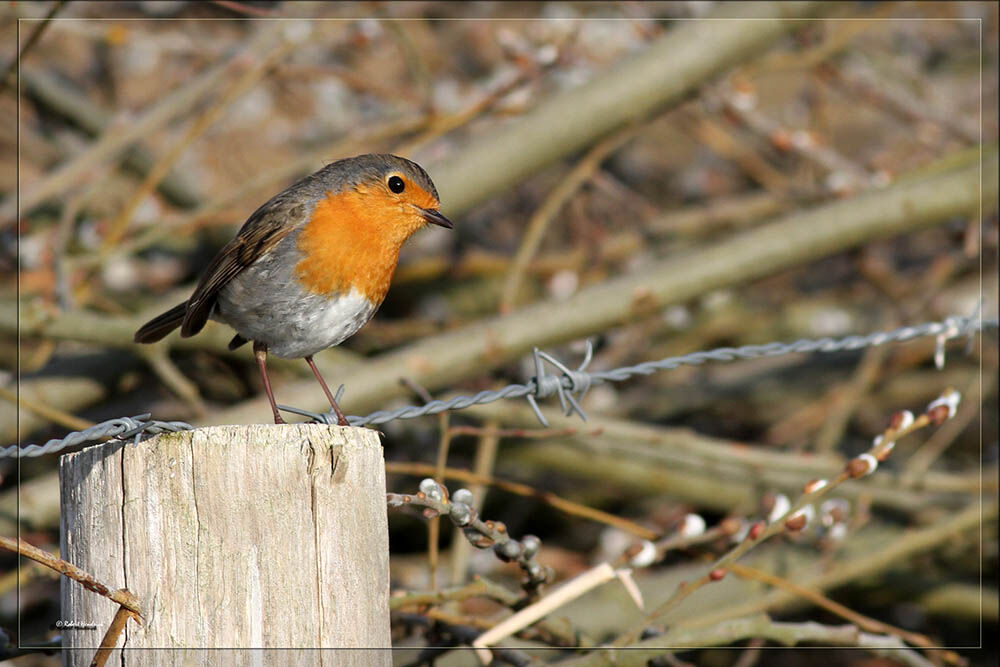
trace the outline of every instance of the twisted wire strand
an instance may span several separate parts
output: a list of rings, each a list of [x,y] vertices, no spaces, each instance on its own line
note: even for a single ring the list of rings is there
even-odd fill
[[[984,328],[998,328],[998,319],[982,320],[971,317],[950,317],[942,321],[902,327],[888,332],[877,332],[863,336],[853,335],[842,338],[802,339],[790,343],[776,342],[760,345],[749,345],[736,348],[726,347],[656,360],[606,371],[586,372],[592,351],[588,348],[586,359],[577,370],[570,370],[546,353],[535,350],[536,377],[526,384],[514,384],[495,391],[483,391],[473,396],[458,396],[446,401],[434,400],[420,406],[408,406],[392,410],[380,410],[363,417],[348,416],[350,425],[377,425],[401,418],[413,418],[495,401],[504,398],[526,397],[542,425],[549,426],[534,400],[557,394],[563,403],[564,413],[574,412],[587,419],[576,400],[591,386],[605,382],[621,382],[638,375],[647,375],[685,365],[699,365],[709,361],[725,362],[797,353],[849,351],[932,335],[939,335],[939,345],[950,339],[972,334]],[[304,411],[292,410],[325,423],[336,423],[332,413],[308,413]],[[544,375],[542,360],[554,365],[560,370],[560,375]]]
[[[411,405],[389,410],[379,410],[364,416],[347,416],[348,422],[353,426],[381,424],[398,419],[409,419],[511,398],[526,398],[543,425],[548,425],[535,400],[557,395],[566,414],[577,413],[586,421],[586,415],[577,401],[591,386],[607,382],[620,382],[639,375],[647,375],[685,365],[700,365],[710,361],[721,362],[804,353],[849,351],[928,336],[937,336],[938,352],[935,356],[943,361],[944,345],[949,340],[972,335],[981,330],[998,328],[998,319],[982,320],[975,315],[971,317],[950,317],[942,321],[902,327],[891,331],[839,338],[803,339],[788,343],[781,342],[737,347],[724,347],[656,360],[611,370],[590,372],[586,370],[592,357],[592,349],[589,345],[584,360],[577,369],[571,369],[547,353],[534,349],[535,377],[525,384],[510,384],[498,390],[485,390],[471,396],[457,396],[447,400],[433,400],[419,406]],[[55,453],[66,448],[111,437],[137,439],[161,432],[187,430],[194,427],[184,422],[166,422],[150,420],[148,414],[113,419],[40,445],[10,446],[0,449],[0,458],[32,457]],[[278,406],[286,411],[309,417],[320,423],[336,424],[336,416],[331,413],[318,413],[289,406]],[[545,373],[546,364],[555,368],[559,374]]]
[[[803,339],[789,343],[774,342],[762,345],[751,345],[734,348],[725,347],[647,362],[608,371],[590,373],[592,380],[607,381],[623,381],[635,375],[648,375],[660,370],[667,370],[683,365],[699,365],[707,361],[729,361],[778,356],[795,353],[851,351],[885,344],[891,342],[902,342],[925,336],[946,334],[949,339],[972,333],[982,328],[996,328],[999,323],[996,319],[980,322],[969,321],[965,318],[949,318],[943,321],[903,327],[889,332],[877,332],[863,336],[853,335],[842,338]]]
[[[191,425],[181,421],[166,422],[149,419],[151,415],[147,413],[136,416],[117,418],[102,422],[81,431],[72,432],[62,438],[50,440],[43,445],[30,444],[19,448],[16,444],[0,449],[0,458],[27,457],[35,457],[58,452],[66,448],[97,441],[107,438],[117,438],[124,439],[129,437],[192,429]]]

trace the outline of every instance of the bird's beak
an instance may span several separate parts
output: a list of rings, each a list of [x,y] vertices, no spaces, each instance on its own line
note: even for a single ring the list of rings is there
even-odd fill
[[[424,220],[428,223],[437,225],[451,230],[454,226],[453,223],[436,209],[418,208]]]

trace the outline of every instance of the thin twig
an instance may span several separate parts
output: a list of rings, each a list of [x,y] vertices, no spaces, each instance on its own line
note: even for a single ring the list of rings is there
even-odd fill
[[[132,611],[124,605],[120,606],[107,630],[91,663],[91,667],[103,667],[117,644],[118,639],[124,630],[129,618],[133,618],[138,619],[133,611]],[[128,593],[123,588],[121,592]]]
[[[13,569],[0,577],[0,596],[3,596],[18,588],[22,588],[30,582],[39,577],[47,577],[57,581],[61,575],[58,573],[37,562],[27,563],[21,567]],[[58,557],[59,553],[58,549],[52,552],[54,556]]]
[[[450,447],[451,435],[448,427],[449,423],[449,412],[442,412],[438,417],[440,436],[434,472],[434,478],[439,484],[443,484],[445,478],[444,473]],[[437,571],[439,558],[440,516],[434,516],[428,523],[428,562],[430,570],[430,581],[432,589],[437,587]]]
[[[423,607],[451,602],[457,602],[476,597],[491,599],[509,608],[515,608],[524,598],[500,585],[477,575],[473,581],[462,586],[434,591],[420,592],[395,592],[390,598],[390,609],[396,611],[412,607]],[[551,639],[548,643],[561,646],[572,646],[579,645],[578,637],[553,623],[541,621],[535,624],[535,630]],[[429,617],[449,622],[444,616],[437,614],[439,610],[429,609],[423,612]],[[493,627],[495,623],[489,622],[487,627]],[[522,632],[519,636],[525,636]]]
[[[420,492],[413,494],[387,493],[387,503],[389,507],[413,506],[426,508],[422,515],[428,519],[443,515],[448,516],[474,546],[481,549],[491,548],[502,561],[517,563],[526,576],[521,585],[529,596],[536,596],[540,588],[554,577],[551,569],[541,565],[534,559],[541,545],[537,537],[528,534],[519,541],[510,536],[503,521],[482,521],[477,510],[468,504],[472,494],[461,488],[451,498],[443,485],[430,478],[426,478],[420,482]]]
[[[496,454],[500,440],[500,436],[496,434],[497,422],[491,421],[486,424],[486,430],[478,437],[473,467],[473,473],[485,477],[492,477]],[[453,536],[452,543],[452,582],[456,584],[465,580],[471,549],[471,545],[456,532]],[[469,488],[473,498],[472,506],[480,512],[484,505],[486,493],[488,486],[484,484],[472,484]],[[439,481],[443,481],[443,470],[439,470],[440,475]],[[456,431],[452,430],[452,436]]]
[[[81,430],[91,427],[94,423],[54,407],[46,405],[24,396],[20,396],[4,387],[0,387],[0,397],[22,408],[29,410],[50,421],[59,425],[76,430]]]
[[[717,198],[705,203],[671,210],[648,222],[645,227],[645,231],[656,236],[671,235],[697,237],[707,236],[719,230],[734,227],[742,227],[782,212],[793,206],[794,202],[791,198],[779,196],[771,192],[762,191]]]
[[[822,452],[834,451],[841,439],[857,407],[863,403],[871,388],[878,378],[889,349],[884,347],[874,347],[865,351],[851,379],[836,390],[824,423],[815,437],[815,451]]]
[[[195,104],[214,88],[246,54],[255,53],[284,29],[279,21],[261,30],[250,40],[242,51],[235,53],[223,62],[205,71],[159,101],[127,127],[109,126],[97,141],[86,150],[47,175],[21,194],[18,202],[10,201],[0,205],[0,224],[7,224],[16,218],[18,205],[21,211],[28,211],[47,199],[57,196],[75,185],[98,165],[119,153],[140,137],[147,136]]]
[[[389,20],[382,23],[398,45],[402,58],[419,92],[420,105],[429,111],[433,111],[433,83],[428,68],[424,53],[418,49],[410,32],[410,22]],[[414,19],[418,21],[423,19]]]
[[[160,380],[182,400],[185,404],[196,416],[203,417],[210,413],[195,383],[188,379],[169,357],[168,348],[162,345],[154,345],[146,347],[137,347],[136,351],[146,362]]]
[[[729,570],[740,577],[763,582],[786,590],[853,623],[863,629],[872,632],[897,636],[910,643],[925,649],[933,649],[938,645],[925,635],[908,631],[866,616],[832,600],[821,593],[799,585],[787,579],[742,564],[734,563],[729,566]],[[962,659],[952,651],[942,650],[940,655],[950,664],[958,665],[962,663]]]
[[[876,577],[901,563],[910,562],[950,541],[957,539],[964,533],[973,534],[981,526],[997,519],[998,506],[995,502],[985,503],[977,501],[971,502],[958,512],[946,514],[944,518],[928,527],[906,531],[880,548],[873,550],[867,549],[848,559],[836,563],[829,570],[818,572],[809,568],[793,574],[800,585],[811,590],[827,590],[869,577]],[[788,607],[796,601],[796,596],[784,590],[773,590],[747,598],[735,600],[729,605],[692,616],[688,614],[677,620],[676,625],[693,628],[714,627],[723,621]]]
[[[645,125],[631,125],[613,134],[591,148],[546,198],[529,220],[520,245],[511,265],[502,292],[499,309],[501,314],[509,312],[514,308],[525,271],[540,246],[546,230],[553,219],[567,201],[585,184],[606,158],[636,136]]]
[[[640,667],[648,664],[648,660],[667,652],[713,646],[731,646],[744,639],[757,638],[773,641],[783,646],[794,646],[805,642],[825,646],[849,646],[863,648],[874,653],[888,655],[910,667],[931,667],[931,663],[905,645],[896,637],[862,633],[855,625],[829,626],[813,622],[793,623],[774,622],[764,614],[734,619],[705,628],[676,628],[635,645],[624,651],[610,646],[561,663],[567,667],[593,667],[610,664],[622,667]]]
[[[425,126],[428,121],[426,115],[391,120],[369,131],[340,138],[307,153],[287,163],[261,173],[243,183],[239,187],[203,204],[194,210],[166,220],[161,224],[149,228],[123,244],[105,258],[95,253],[81,258],[76,262],[81,266],[90,266],[104,262],[120,255],[132,255],[173,236],[190,233],[210,217],[254,193],[265,190],[281,182],[315,169],[317,165],[356,151],[362,147],[380,143],[397,136],[411,132]]]
[[[403,612],[397,614],[397,618],[406,625],[412,625],[417,624],[423,627],[433,625],[434,634],[440,646],[428,646],[422,650],[413,662],[408,663],[408,667],[414,667],[432,664],[437,657],[451,650],[454,645],[470,645],[481,633],[480,628],[461,625],[456,625],[439,620],[431,619],[423,614],[414,614]],[[527,667],[537,663],[524,653],[516,649],[500,648],[493,649],[497,664],[507,664],[519,667]]]
[[[969,425],[976,417],[982,414],[982,399],[991,392],[997,381],[997,375],[993,373],[984,373],[981,377],[977,374],[966,389],[965,399],[958,415],[939,429],[908,458],[900,477],[900,484],[907,486],[916,485],[920,477],[926,473],[934,462]]]
[[[444,477],[474,484],[488,485],[521,496],[536,498],[567,514],[585,518],[618,528],[643,539],[657,539],[658,533],[626,519],[570,501],[550,492],[537,490],[527,485],[477,474],[466,470],[451,468],[444,468]],[[428,464],[405,462],[386,462],[386,472],[418,476],[425,475],[434,475],[436,468]]]
[[[696,580],[685,582],[663,603],[634,629],[621,635],[612,645],[619,647],[632,645],[637,641],[643,629],[659,622],[664,616],[697,590],[708,584],[725,578],[728,567],[750,550],[773,536],[786,530],[794,532],[803,529],[808,521],[806,508],[848,480],[865,476],[874,471],[880,461],[885,459],[893,449],[897,440],[933,423],[939,424],[953,415],[957,393],[951,389],[928,407],[928,411],[916,418],[906,411],[895,414],[886,431],[875,439],[869,451],[849,461],[839,475],[831,480],[815,480],[807,484],[802,495],[781,517],[777,517],[769,523],[759,522],[750,528],[745,539],[713,564],[709,572]]]
[[[99,253],[102,258],[106,257],[112,249],[123,237],[136,211],[149,195],[158,185],[191,144],[210,129],[231,104],[248,92],[268,71],[272,66],[301,44],[297,41],[283,39],[266,54],[261,57],[206,110],[200,114],[180,139],[172,143],[170,148],[149,171],[141,184],[121,209],[119,213],[109,225]]]
[[[60,214],[60,219],[54,233],[52,260],[52,268],[55,279],[55,299],[59,307],[64,311],[72,310],[76,304],[74,293],[69,248],[75,236],[76,219],[78,215],[104,185],[109,171],[106,167],[88,186],[69,196]]]
[[[531,80],[541,74],[543,70],[536,68],[529,69],[525,68],[517,71],[506,80],[500,82],[464,109],[452,114],[432,116],[429,126],[423,133],[407,141],[395,149],[399,153],[405,155],[411,154],[435,139],[466,125],[491,109],[507,95]]]
[[[846,182],[839,187],[829,187],[839,194],[869,187],[875,184],[877,178],[865,169],[846,158],[829,146],[820,144],[809,131],[790,131],[755,108],[754,97],[750,91],[744,91],[738,95],[732,89],[708,96],[720,103],[725,109],[743,125],[755,133],[762,136],[778,149],[784,151],[793,151],[832,174],[839,174]]]
[[[45,70],[26,69],[22,67],[20,74],[22,81],[21,88],[22,94],[29,97],[48,113],[64,119],[81,130],[92,139],[104,132],[114,121],[115,115],[95,102],[86,94],[66,83],[55,74]],[[188,176],[174,170],[160,181],[159,191],[169,203],[189,210],[200,203],[201,193]],[[147,173],[155,161],[154,152],[139,139],[124,153],[120,165],[141,176]],[[67,159],[70,151],[59,149],[59,159]],[[119,166],[111,162],[109,169]]]
[[[422,606],[438,604],[449,601],[459,601],[474,597],[484,597],[489,598],[509,607],[515,604],[521,599],[519,595],[487,579],[477,576],[473,581],[464,585],[446,589],[440,589],[424,592],[405,592],[392,594],[390,598],[390,610],[396,610],[411,606]]]
[[[894,7],[890,4],[883,4],[867,13],[866,17],[853,20],[831,21],[827,24],[830,28],[822,42],[804,51],[776,51],[769,55],[759,59],[741,69],[743,75],[749,78],[766,73],[772,76],[783,71],[796,71],[815,67],[839,54],[853,44],[858,36],[880,24],[880,19],[891,17]]]
[[[78,582],[86,588],[103,596],[115,602],[141,617],[141,610],[138,602],[134,596],[126,590],[122,589],[112,591],[90,574],[60,558],[34,546],[20,538],[16,539],[0,535],[0,547],[36,561]]]
[[[490,653],[486,648],[528,626],[564,605],[596,587],[617,577],[624,582],[629,580],[629,570],[616,570],[607,563],[603,563],[567,582],[538,601],[506,619],[478,637],[473,643],[482,662],[488,665]]]
[[[449,413],[443,411],[438,417],[440,435],[436,461],[433,474],[436,482],[443,485],[445,479],[444,472],[446,466],[451,437],[449,426]],[[437,590],[437,573],[439,558],[440,516],[434,516],[427,522],[428,540],[428,563],[430,587]],[[428,390],[410,378],[405,376],[400,379],[400,383],[407,387],[426,403],[434,399]]]
[[[654,562],[661,560],[668,552],[691,547],[696,545],[709,543],[721,538],[733,536],[742,526],[742,522],[736,518],[724,520],[712,528],[696,534],[687,534],[682,530],[668,536],[654,543],[656,554]]]
[[[22,46],[15,57],[9,64],[0,79],[0,94],[15,80],[14,75],[20,63],[31,48],[35,45],[47,28],[52,19],[57,15],[67,3],[68,0],[57,0],[53,5]]]
[[[735,163],[745,172],[747,176],[772,193],[783,198],[790,188],[787,177],[767,161],[752,147],[748,146],[734,135],[730,128],[706,116],[683,110],[675,116],[685,129],[694,134],[696,138],[722,157]]]
[[[855,59],[843,66],[838,66],[828,62],[818,65],[817,71],[821,78],[845,90],[855,99],[859,97],[879,106],[908,123],[920,122],[936,124],[968,144],[979,144],[979,126],[967,121],[964,114],[949,115],[935,110],[923,100],[919,100],[902,87],[894,85],[884,77],[879,77],[877,73],[859,59]],[[919,138],[920,132],[914,132],[915,137]]]
[[[599,428],[582,430],[578,428],[517,428],[501,429],[489,422],[486,426],[480,427],[465,425],[450,426],[451,435],[470,435],[484,437],[533,439],[545,439],[572,436],[580,436],[585,435],[596,436],[601,435],[603,429]]]

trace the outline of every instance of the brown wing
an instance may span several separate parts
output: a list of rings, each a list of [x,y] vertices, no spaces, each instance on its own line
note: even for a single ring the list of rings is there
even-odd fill
[[[285,191],[262,206],[252,214],[233,240],[228,243],[213,259],[188,302],[181,328],[181,337],[187,337],[196,334],[203,328],[215,305],[219,291],[243,270],[271,250],[286,236],[306,221],[306,207],[289,200],[289,191]]]

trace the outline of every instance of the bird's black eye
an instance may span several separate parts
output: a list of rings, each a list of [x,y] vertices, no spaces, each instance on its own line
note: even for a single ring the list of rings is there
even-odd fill
[[[404,181],[398,176],[391,176],[387,182],[389,189],[394,193],[398,194],[404,191],[405,187]]]

